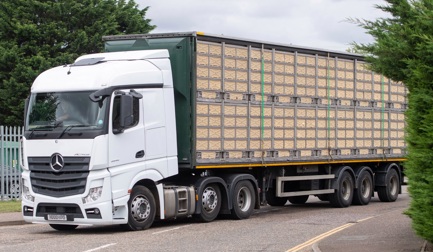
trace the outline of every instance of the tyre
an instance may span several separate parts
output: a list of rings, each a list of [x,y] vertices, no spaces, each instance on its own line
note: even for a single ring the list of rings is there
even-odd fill
[[[127,229],[134,231],[148,229],[153,223],[155,218],[156,212],[156,205],[155,201],[154,196],[151,191],[147,188],[143,186],[135,186],[132,190],[130,198],[128,202],[128,218]]]
[[[266,191],[266,197],[267,203],[271,206],[284,206],[287,202],[287,198],[285,197],[276,197],[276,195],[275,188],[270,188],[268,189],[270,190]]]
[[[354,190],[353,203],[353,204],[358,205],[365,205],[369,204],[370,201],[374,190],[373,181],[371,174],[368,171],[364,170],[359,175],[357,179],[357,182],[358,188]]]
[[[319,200],[324,201],[329,201],[329,194],[318,194],[320,195],[315,195],[317,196]]]
[[[382,202],[393,202],[397,200],[400,186],[400,182],[398,174],[396,170],[394,169],[390,169],[387,173],[385,179],[386,186],[379,187],[378,186],[377,191],[379,198]]]
[[[354,182],[352,177],[348,171],[345,171],[339,176],[338,181],[338,188],[334,193],[329,195],[329,199],[332,206],[340,208],[347,207],[351,205],[353,197],[354,187]]]
[[[293,204],[305,204],[307,201],[309,197],[309,195],[304,195],[302,196],[296,196],[288,197],[288,201]]]
[[[203,222],[210,222],[214,220],[218,215],[221,207],[222,202],[221,201],[222,199],[220,190],[217,184],[211,184],[210,185],[206,185],[206,186],[202,193],[201,198],[202,199],[201,204],[201,212],[198,216],[198,219]]]
[[[69,231],[74,230],[79,226],[77,225],[71,225],[55,224],[48,224],[54,229],[60,231]]]
[[[232,217],[236,219],[246,219],[250,217],[254,209],[255,202],[256,198],[256,194],[255,193],[254,188],[250,181],[246,180],[238,182],[235,187],[233,193],[232,197],[233,208],[231,212]]]

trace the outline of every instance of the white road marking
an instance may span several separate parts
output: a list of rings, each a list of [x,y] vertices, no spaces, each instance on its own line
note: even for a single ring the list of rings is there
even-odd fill
[[[357,221],[358,223],[361,222],[365,221],[372,218],[377,217],[375,216],[370,216],[372,217],[368,217]]]
[[[186,225],[178,227],[165,230],[152,233],[152,235],[154,235],[158,234],[172,231],[176,230],[190,226],[192,225],[190,224],[188,225]]]
[[[116,243],[110,243],[112,244],[107,244],[96,248],[84,251],[85,252],[91,252],[96,251],[101,249],[106,248],[110,246],[116,245]]]

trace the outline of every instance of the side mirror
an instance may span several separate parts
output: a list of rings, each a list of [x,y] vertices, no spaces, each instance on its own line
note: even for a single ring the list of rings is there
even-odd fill
[[[124,129],[132,125],[134,121],[133,114],[133,96],[126,94],[120,96],[120,129]]]

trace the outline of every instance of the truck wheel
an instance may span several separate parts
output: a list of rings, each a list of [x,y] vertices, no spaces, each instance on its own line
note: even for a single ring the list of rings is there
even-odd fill
[[[309,195],[304,195],[302,196],[296,196],[288,197],[288,201],[293,204],[305,204],[307,201],[309,197]]]
[[[371,199],[373,190],[374,190],[373,185],[373,180],[371,174],[367,171],[363,170],[357,179],[358,188],[354,190],[353,203],[353,204],[358,205],[368,205]]]
[[[202,200],[201,208],[201,212],[198,217],[200,221],[206,222],[210,222],[214,220],[218,215],[221,207],[221,199],[222,199],[220,190],[217,184],[211,184],[207,185],[205,189],[203,190],[201,198]]]
[[[347,207],[351,205],[353,197],[354,185],[353,179],[349,172],[345,171],[340,175],[340,176],[338,180],[338,188],[334,193],[329,195],[329,199],[332,206],[340,208]]]
[[[139,230],[143,230],[149,228],[153,223],[155,218],[156,210],[156,205],[155,200],[153,195],[149,189],[143,186],[135,186],[132,190],[130,198],[128,202],[128,228],[133,231]]]
[[[385,180],[386,186],[382,187],[378,187],[377,191],[379,198],[382,202],[395,202],[398,197],[399,189],[400,185],[399,178],[397,171],[395,169],[391,169],[387,172]]]
[[[77,225],[71,225],[55,224],[48,224],[54,229],[60,231],[70,231],[75,229],[79,226]]]
[[[287,198],[285,197],[277,197],[276,195],[275,188],[269,188],[268,192],[267,190],[266,193],[266,197],[267,203],[271,206],[284,206],[287,202]]]
[[[253,211],[255,202],[255,194],[254,189],[250,181],[244,180],[238,182],[235,187],[233,193],[232,198],[233,208],[231,212],[232,217],[236,219],[246,219],[250,217]]]

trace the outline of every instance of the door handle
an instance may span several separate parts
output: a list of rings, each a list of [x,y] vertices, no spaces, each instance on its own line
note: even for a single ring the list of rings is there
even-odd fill
[[[136,158],[140,158],[144,157],[145,152],[143,151],[145,150],[140,150],[142,151],[138,151],[135,156]]]

